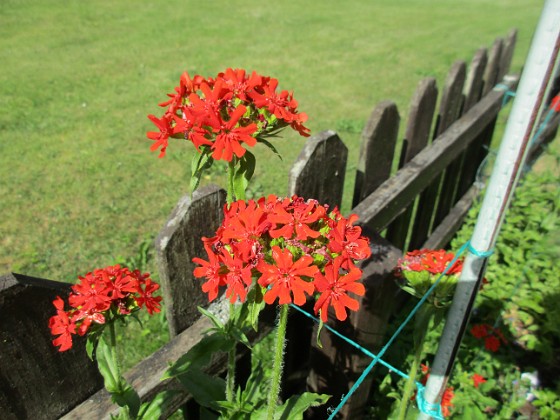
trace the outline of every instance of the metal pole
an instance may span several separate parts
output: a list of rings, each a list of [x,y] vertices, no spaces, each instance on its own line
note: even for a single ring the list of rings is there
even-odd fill
[[[503,218],[512,196],[520,174],[524,159],[553,68],[560,48],[560,0],[546,0],[530,49],[513,105],[481,208],[471,239],[471,248],[466,258],[435,358],[424,392],[424,399],[428,407],[440,401],[453,365],[459,346],[467,326],[474,301],[485,271],[488,252],[493,249]],[[417,419],[424,420],[431,418],[430,414],[421,413]]]

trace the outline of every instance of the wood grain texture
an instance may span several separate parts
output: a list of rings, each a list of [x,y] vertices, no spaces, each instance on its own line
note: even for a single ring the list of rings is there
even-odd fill
[[[0,277],[0,411],[2,419],[51,419],[60,417],[103,386],[102,379],[98,372],[96,363],[89,360],[85,350],[85,339],[76,337],[70,350],[61,353],[52,343],[53,338],[48,327],[49,318],[57,313],[51,302],[59,295],[65,300],[70,290],[69,284],[34,278],[18,274],[12,273]]]
[[[334,131],[324,131],[315,136],[309,138],[290,170],[288,192],[289,196],[295,194],[304,198],[312,198],[318,200],[322,204],[327,204],[332,207],[341,205],[346,166],[348,153],[348,149]]]
[[[208,306],[208,296],[201,289],[201,279],[194,278],[193,271],[197,265],[191,261],[193,257],[207,258],[201,237],[213,237],[223,218],[223,207],[226,201],[226,192],[215,186],[208,186],[194,192],[192,198],[188,196],[182,197],[170,216],[164,227],[156,238],[155,245],[158,265],[170,332],[173,337],[193,324],[200,315],[196,306]]]
[[[353,197],[353,206],[357,205],[361,200],[371,193],[388,178],[389,178],[394,157],[400,118],[396,104],[390,101],[382,101],[374,109],[363,131]]]

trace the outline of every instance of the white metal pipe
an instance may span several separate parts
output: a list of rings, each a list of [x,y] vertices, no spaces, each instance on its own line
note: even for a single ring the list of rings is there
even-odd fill
[[[535,128],[538,112],[543,100],[560,47],[560,0],[547,0],[538,23],[511,111],[489,183],[473,233],[471,240],[472,249],[466,257],[454,297],[424,393],[424,399],[428,405],[440,402],[457,352],[468,323],[475,297],[484,274],[487,258],[483,255],[493,248],[507,208],[518,180],[531,137]],[[417,418],[423,420],[430,419],[430,415],[422,413]]]

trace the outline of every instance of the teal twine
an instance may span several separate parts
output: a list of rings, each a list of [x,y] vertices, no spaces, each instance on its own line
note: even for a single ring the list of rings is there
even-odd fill
[[[421,412],[428,415],[437,420],[445,420],[442,413],[441,404],[437,403],[431,403],[427,402],[424,398],[424,389],[425,389],[424,385],[419,382],[416,382],[417,391],[416,400],[418,408]]]
[[[491,256],[494,252],[494,248],[486,251],[480,251],[474,248],[469,241],[467,244],[468,245],[467,247],[470,253],[471,253],[478,257],[483,258],[487,258]]]
[[[333,420],[335,416],[361,384],[376,364],[379,363],[394,371],[404,378],[410,377],[381,359],[381,358],[389,348],[404,328],[412,319],[415,314],[420,308],[435,289],[443,277],[455,263],[462,254],[470,245],[470,241],[462,246],[456,254],[452,261],[448,264],[444,270],[411,311],[392,336],[376,356],[375,355],[356,343],[340,334],[333,329],[326,325],[325,326],[327,329],[353,346],[359,349],[369,356],[374,358],[371,362],[353,385],[347,394],[343,396],[339,404],[332,412],[329,410],[330,414],[327,420]],[[301,312],[318,322],[318,320],[301,309],[294,306]]]
[[[335,335],[354,347],[359,350],[366,355],[374,359],[376,358],[376,355],[352,340],[343,335],[328,325],[324,324],[323,327]],[[379,360],[379,363],[384,366],[393,371],[402,377],[406,379],[409,377],[407,375],[398,369],[383,360]],[[290,304],[293,308],[297,310],[317,323],[321,321],[320,320],[302,309],[296,305]]]
[[[509,102],[509,98],[511,98],[515,97],[515,92],[511,90],[510,90],[509,86],[506,85],[502,83],[498,83],[494,88],[494,90],[503,91],[505,91],[504,97],[503,97],[501,106],[502,108]]]

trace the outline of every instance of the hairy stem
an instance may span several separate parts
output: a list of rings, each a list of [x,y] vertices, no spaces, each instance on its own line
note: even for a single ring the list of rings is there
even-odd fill
[[[276,340],[273,367],[273,372],[271,384],[268,397],[268,401],[267,420],[273,420],[277,404],[280,388],[280,383],[282,378],[283,362],[285,343],[285,339],[289,305],[285,304],[280,306],[280,311],[276,335]]]
[[[236,354],[236,345],[233,345],[232,349],[228,353],[227,375],[226,386],[226,400],[229,402],[233,402],[234,395],[235,381]],[[233,316],[234,304],[230,303],[230,320]]]
[[[415,388],[416,386],[416,378],[417,372],[422,360],[423,350],[425,340],[433,311],[431,307],[425,306],[424,305],[416,315],[415,329],[414,333],[414,346],[415,354],[410,368],[408,378],[403,393],[399,409],[398,420],[403,420],[406,418],[407,410]]]

